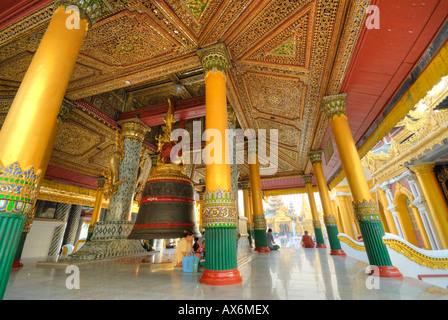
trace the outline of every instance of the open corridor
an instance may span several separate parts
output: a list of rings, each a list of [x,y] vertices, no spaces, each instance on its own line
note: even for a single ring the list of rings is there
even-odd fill
[[[278,251],[267,254],[253,253],[243,261],[239,261],[239,269],[243,279],[242,284],[220,287],[210,286],[199,283],[202,269],[197,273],[184,273],[180,270],[173,270],[169,262],[173,253],[172,248],[145,256],[120,258],[91,262],[75,263],[79,270],[79,289],[67,289],[75,283],[73,278],[77,273],[66,269],[69,264],[62,263],[43,265],[27,260],[21,270],[12,270],[5,295],[4,300],[26,299],[79,300],[87,299],[106,300],[238,300],[396,300],[447,300],[448,290],[406,277],[402,281],[394,279],[381,279],[379,284],[368,278],[365,273],[367,265],[355,259],[330,256],[327,249],[282,248]]]

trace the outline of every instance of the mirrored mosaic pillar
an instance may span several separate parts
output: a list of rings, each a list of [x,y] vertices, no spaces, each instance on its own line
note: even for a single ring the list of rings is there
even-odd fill
[[[133,228],[134,222],[130,221],[131,211],[135,192],[136,192],[142,145],[144,139],[146,134],[150,129],[147,125],[137,118],[133,118],[118,122],[122,129],[121,134],[117,136],[115,151],[111,161],[111,168],[105,172],[106,177],[103,192],[105,197],[110,197],[108,210],[105,221],[99,221],[93,224],[93,231],[89,241],[79,250],[67,258],[70,260],[93,260],[135,254],[140,254],[146,252],[139,240],[127,239]]]
[[[378,267],[380,272],[380,277],[392,277],[401,278],[402,275],[397,268],[393,266],[386,246],[381,239],[385,233],[381,221],[377,205],[371,194],[367,181],[365,177],[361,162],[348,122],[346,115],[345,107],[346,93],[337,95],[324,97],[322,104],[322,109],[329,119],[343,168],[352,194],[354,213],[360,228],[363,239],[370,264]]]
[[[313,151],[309,153],[309,157],[313,167],[314,175],[315,175],[324,214],[324,221],[326,226],[328,238],[330,245],[331,251],[331,255],[347,256],[344,251],[343,251],[339,240],[337,236],[339,233],[329,194],[328,188],[324,174],[322,166],[322,151]]]
[[[110,196],[109,207],[108,212],[106,217],[106,221],[129,221],[138,177],[142,144],[146,134],[150,129],[147,125],[137,118],[130,119],[117,122],[122,128],[120,140],[121,156],[117,161],[118,177],[110,182],[116,184],[113,186],[108,186],[116,192]],[[117,175],[113,171],[111,175]]]
[[[205,149],[206,155],[205,159],[206,165],[206,189],[203,204],[203,226],[205,230],[206,252],[206,267],[200,280],[201,283],[211,285],[231,285],[243,282],[237,266],[236,239],[235,235],[238,224],[237,208],[232,183],[230,165],[226,160],[225,148],[226,138],[226,129],[228,129],[226,88],[226,73],[231,64],[229,54],[224,44],[217,44],[197,51],[205,72],[206,100],[206,145]]]

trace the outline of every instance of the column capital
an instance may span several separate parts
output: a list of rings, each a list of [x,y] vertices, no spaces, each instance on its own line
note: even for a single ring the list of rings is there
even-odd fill
[[[240,181],[239,183],[239,187],[244,190],[249,189],[250,189],[250,182],[248,181]]]
[[[97,178],[98,184],[98,189],[102,190],[103,189],[105,185],[106,179],[105,177],[99,177]]]
[[[433,163],[428,163],[424,164],[416,165],[408,168],[413,172],[418,175],[427,174],[433,174],[434,172],[435,164]]]
[[[331,121],[335,115],[340,116],[346,113],[345,103],[347,95],[348,94],[342,93],[344,94],[333,95],[324,97],[322,101],[321,109]]]
[[[206,75],[210,71],[216,72],[217,71],[221,71],[225,76],[227,70],[231,68],[231,61],[229,53],[224,43],[220,43],[204,48],[198,50],[197,53],[198,55]]]
[[[141,142],[145,139],[146,133],[151,131],[150,127],[147,126],[144,122],[137,118],[133,118],[129,119],[123,120],[117,123],[121,126],[122,130],[121,134],[123,139],[135,139]]]
[[[62,7],[67,8],[71,6],[78,8],[79,14],[81,19],[85,19],[91,27],[99,20],[107,16],[122,10],[130,1],[125,2],[118,0],[107,0],[109,1],[101,0],[55,0],[55,7]]]
[[[321,150],[317,150],[319,151],[310,151],[308,154],[308,156],[312,164],[313,165],[318,163],[322,163],[322,155],[323,151]]]
[[[304,180],[305,184],[312,184],[312,180],[313,176],[311,175],[302,175],[302,179]]]

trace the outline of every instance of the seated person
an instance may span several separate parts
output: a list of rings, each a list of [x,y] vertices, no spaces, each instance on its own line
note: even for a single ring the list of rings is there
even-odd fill
[[[205,258],[205,238],[204,240],[203,238],[202,243],[196,252],[201,254],[202,258]]]
[[[272,229],[269,228],[267,234],[267,242],[268,246],[271,251],[275,251],[279,249],[280,248],[279,246],[275,244],[274,239],[272,232]]]
[[[194,238],[194,235],[192,231],[188,230],[184,230],[184,234],[182,238],[179,240],[175,249],[174,257],[172,263],[173,266],[182,266],[182,258],[186,257],[187,253],[194,250],[193,249],[192,242]]]
[[[198,241],[200,239],[197,237],[194,238],[193,250],[196,252],[198,252],[198,250],[200,247],[200,245]]]
[[[305,233],[302,237],[302,247],[307,248],[314,248],[315,246],[315,245],[312,238],[308,235],[308,231],[305,231]]]

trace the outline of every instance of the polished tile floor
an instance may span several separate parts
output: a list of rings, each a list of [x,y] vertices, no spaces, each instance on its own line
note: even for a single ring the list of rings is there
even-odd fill
[[[432,286],[410,278],[401,280],[391,279],[381,279],[377,288],[370,286],[365,272],[366,264],[351,258],[334,257],[329,255],[326,249],[281,248],[278,252],[266,254],[253,253],[247,258],[240,261],[239,269],[244,281],[239,285],[217,287],[199,284],[200,273],[190,274],[177,270],[173,270],[169,264],[173,251],[168,249],[156,254],[137,257],[131,257],[76,264],[79,269],[80,289],[68,289],[67,284],[73,284],[74,271],[66,272],[67,264],[38,265],[34,262],[28,261],[22,269],[12,271],[9,280],[4,299],[9,300],[26,299],[41,300],[82,300],[86,299],[109,300],[222,300],[346,300],[426,300],[448,300],[448,290]]]

